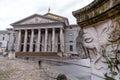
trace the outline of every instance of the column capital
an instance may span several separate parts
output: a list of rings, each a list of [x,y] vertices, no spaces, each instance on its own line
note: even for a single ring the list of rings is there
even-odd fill
[[[17,31],[21,31],[23,30],[19,30]]]
[[[48,28],[45,28],[45,30],[48,30]]]
[[[34,31],[34,29],[31,29],[31,31]]]
[[[62,27],[59,29],[63,30],[65,28]]]

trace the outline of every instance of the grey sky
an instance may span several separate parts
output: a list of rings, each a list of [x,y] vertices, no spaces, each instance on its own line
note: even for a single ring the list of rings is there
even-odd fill
[[[7,28],[11,28],[10,24],[19,20],[21,20],[21,19],[37,13],[37,14],[41,14],[42,15],[48,12],[48,9],[50,6],[51,10],[50,12],[58,15],[63,16],[68,18],[70,22],[70,24],[75,24],[76,22],[75,18],[72,15],[72,11],[78,10],[79,9],[87,5],[94,0],[0,0],[0,30],[5,30]]]

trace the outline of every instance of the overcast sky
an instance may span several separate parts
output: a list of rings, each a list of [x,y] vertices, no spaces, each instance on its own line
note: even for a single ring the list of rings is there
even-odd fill
[[[70,24],[76,24],[76,19],[73,17],[72,12],[73,11],[77,10],[87,5],[93,1],[94,0],[0,0],[0,30],[5,30],[7,28],[11,28],[10,24],[22,19],[31,15],[36,14],[40,14],[42,15],[48,12],[48,11],[49,6],[51,10],[50,12],[61,16],[66,17],[69,19]]]

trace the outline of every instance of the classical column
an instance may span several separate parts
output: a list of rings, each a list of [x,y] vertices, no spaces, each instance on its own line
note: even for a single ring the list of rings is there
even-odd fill
[[[28,34],[26,29],[25,31],[24,42],[23,52],[26,52],[27,44],[27,36]]]
[[[64,39],[63,28],[60,28],[60,44],[61,52],[64,52]]]
[[[46,27],[45,32],[45,40],[44,51],[47,52],[47,51],[48,39],[47,41],[48,37],[48,29]]]
[[[53,28],[52,31],[52,52],[55,52],[55,28]]]
[[[37,46],[36,51],[37,52],[41,51],[40,50],[40,43],[41,33],[41,29],[38,29],[38,36],[36,46]]]
[[[17,48],[17,52],[21,51],[20,50],[21,38],[21,30],[19,30],[18,33],[18,39],[17,43],[18,41]]]
[[[34,29],[30,30],[32,31],[31,34],[30,43],[30,47],[29,51],[32,52],[33,52],[33,41],[34,33]]]

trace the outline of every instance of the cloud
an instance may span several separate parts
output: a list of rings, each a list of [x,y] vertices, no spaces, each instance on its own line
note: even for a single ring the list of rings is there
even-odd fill
[[[90,2],[94,0],[0,0],[0,30],[5,30],[3,29],[8,28],[12,26],[8,25],[19,20],[26,17],[36,13],[41,14],[41,15],[47,13],[49,7],[51,8],[51,12],[55,14],[69,18],[70,22],[70,23],[74,23],[75,25],[75,19],[72,15],[72,11],[74,11],[81,8],[86,5],[90,3]]]

